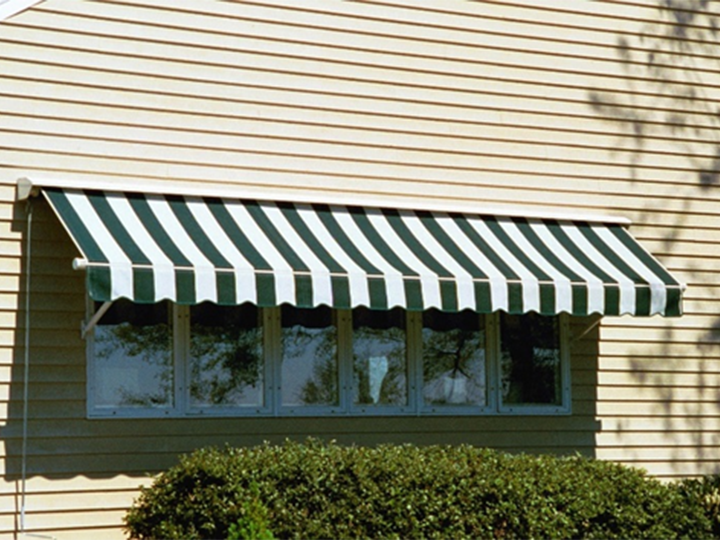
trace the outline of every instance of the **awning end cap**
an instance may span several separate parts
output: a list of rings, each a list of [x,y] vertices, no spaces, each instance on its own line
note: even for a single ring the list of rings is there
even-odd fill
[[[22,177],[17,180],[16,195],[16,200],[21,201],[29,199],[30,197],[34,197],[38,195],[40,188],[33,184],[32,180],[26,177]]]

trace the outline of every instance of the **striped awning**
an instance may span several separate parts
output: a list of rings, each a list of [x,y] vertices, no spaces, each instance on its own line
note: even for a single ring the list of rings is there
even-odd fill
[[[411,310],[437,308],[446,311],[472,310],[485,314],[493,311],[586,314],[680,315],[683,287],[621,225],[611,224],[358,207],[51,188],[42,190],[81,252],[91,298],[104,302],[126,297],[142,304],[168,299],[185,305],[207,301],[228,305],[250,302],[264,307],[288,304],[304,307],[327,305],[342,309],[364,306],[383,310],[398,306]]]

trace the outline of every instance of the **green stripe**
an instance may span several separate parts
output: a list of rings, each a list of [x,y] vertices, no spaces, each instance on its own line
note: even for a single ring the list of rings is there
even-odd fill
[[[372,225],[369,220],[364,209],[356,207],[348,207],[349,213],[361,231],[368,240],[388,263],[396,269],[405,277],[418,277],[418,274],[404,263],[394,252]],[[404,289],[407,309],[414,310],[419,310],[423,309],[424,305],[420,283],[418,279],[403,279]]]
[[[546,220],[544,223],[547,229],[566,250],[586,269],[598,278],[603,282],[605,314],[612,315],[618,315],[620,310],[618,282],[609,275],[603,270],[576,245],[563,229],[561,224],[555,220]]]
[[[625,261],[609,246],[600,238],[589,223],[585,222],[575,222],[576,227],[580,232],[609,262],[635,283],[648,283],[636,270]]]
[[[485,220],[487,226],[504,247],[517,259],[520,264],[533,274],[538,281],[552,281],[551,277],[544,272],[513,240],[511,236],[502,228],[497,218],[488,216]],[[555,313],[555,289],[554,285],[541,285],[539,287],[540,313],[546,314]]]
[[[94,191],[86,191],[88,201],[113,238],[131,262],[133,266],[133,301],[140,303],[152,303],[156,301],[154,276],[152,270],[147,268],[139,269],[135,265],[151,265],[152,261],[143,253],[125,226],[117,216],[108,201],[109,197],[117,195]]]
[[[312,208],[328,232],[335,240],[349,258],[367,275],[379,276],[381,273],[356,246],[354,241],[349,238],[338,222],[334,214],[349,211],[343,207],[337,207],[333,210],[327,205],[314,204]],[[387,309],[387,292],[385,279],[381,277],[371,277],[367,278],[370,308],[377,309]]]
[[[588,289],[586,285],[578,285],[579,282],[586,282],[581,276],[577,274],[560,258],[546,245],[533,229],[528,219],[522,218],[513,218],[514,222],[520,231],[527,240],[538,252],[541,256],[559,272],[571,281],[571,297],[572,304],[571,313],[574,315],[582,316],[587,314],[588,304]],[[556,307],[549,308],[542,311],[544,314],[552,311],[556,311]]]
[[[634,239],[624,227],[612,224],[606,226],[606,229],[620,240],[626,248],[630,250],[635,256],[665,284],[671,286],[676,286],[680,284],[653,256],[640,245],[638,241]]]
[[[488,314],[494,312],[495,310],[493,306],[490,286],[489,282],[485,281],[479,282],[474,282],[476,311],[479,313]]]
[[[151,209],[145,196],[138,194],[128,194],[128,201],[146,230],[166,256],[171,260],[174,266],[178,266],[191,267],[191,262],[184,255],[167,233]]]
[[[589,223],[583,222],[577,222],[576,226],[586,239],[615,267],[636,284],[647,284],[648,282],[631,266],[625,261],[609,246],[600,238]],[[649,288],[635,286],[636,293],[634,314],[641,316],[649,316],[651,309],[651,292]],[[618,302],[619,300],[619,290],[618,292]]]
[[[275,226],[265,213],[260,202],[248,200],[243,202],[248,212],[258,226],[272,243],[294,272],[310,272],[308,268],[282,235],[279,232]],[[294,275],[295,285],[296,305],[299,307],[312,307],[313,290],[312,281],[309,277],[296,274]]]
[[[236,303],[236,283],[233,275],[216,269],[233,269],[229,262],[217,248],[211,238],[209,238],[188,207],[187,201],[183,197],[175,196],[165,196],[171,210],[175,215],[185,231],[199,251],[206,257],[216,270],[215,277],[217,296],[217,303],[223,305],[232,305]]]
[[[175,301],[179,304],[192,304],[196,303],[194,272],[187,270],[179,270],[178,267],[188,267],[193,266],[180,250],[172,239],[167,233],[151,209],[145,196],[140,194],[127,194],[128,201],[138,218],[157,245],[175,266],[175,282],[176,296]]]
[[[350,284],[347,274],[347,269],[343,268],[330,254],[320,242],[298,213],[298,209],[293,205],[288,203],[277,204],[284,216],[297,233],[303,240],[306,245],[332,274],[346,274],[342,276],[334,275],[331,278],[332,293],[333,297],[332,302],[333,307],[340,309],[347,309],[351,307],[350,290]]]
[[[80,251],[84,258],[93,263],[108,263],[108,259],[101,248],[97,243],[81,218],[76,212],[67,199],[66,193],[62,190],[49,188],[44,190],[47,198],[79,247]]]
[[[104,265],[99,267],[88,267],[86,271],[86,276],[87,288],[90,298],[96,301],[105,302],[113,300],[111,293],[112,288],[110,268]]]
[[[86,191],[87,199],[116,242],[133,264],[150,265],[151,261],[142,251],[132,237],[131,233],[119,219],[108,202],[108,197],[116,196],[96,191]]]
[[[677,317],[682,315],[682,291],[680,287],[673,287],[671,286],[666,289],[667,299],[665,313],[664,315],[668,317]]]
[[[392,228],[401,240],[416,257],[437,276],[448,278],[456,277],[444,267],[420,242],[408,228],[397,210],[386,209],[382,211],[387,221]],[[452,280],[440,280],[439,284],[439,288],[441,303],[441,309],[448,311],[458,311],[457,289],[457,285],[454,279]]]
[[[269,272],[273,270],[271,266],[246,235],[240,228],[228,210],[226,205],[242,204],[237,201],[231,200],[222,200],[218,198],[205,198],[204,201],[216,221],[238,250],[254,269]],[[274,273],[262,273],[256,273],[256,295],[257,305],[265,307],[276,306],[275,280]]]
[[[476,247],[479,251],[483,253],[493,266],[509,280],[516,280],[520,278],[512,269],[490,246],[477,232],[470,224],[466,216],[453,212],[450,216],[458,227]]]
[[[588,310],[589,302],[588,297],[589,293],[589,289],[587,285],[573,283],[571,284],[572,300],[572,314],[576,316],[582,316],[589,315]]]
[[[488,279],[487,274],[459,247],[451,236],[447,234],[443,228],[438,223],[436,218],[432,213],[425,211],[417,211],[416,214],[423,225],[428,231],[438,242],[454,259],[457,263],[465,269],[467,273],[471,275],[473,279],[480,279],[484,280]]]

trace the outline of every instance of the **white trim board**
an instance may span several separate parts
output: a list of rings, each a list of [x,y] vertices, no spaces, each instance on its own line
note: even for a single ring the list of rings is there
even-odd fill
[[[18,13],[38,3],[43,0],[0,0],[0,22],[8,19]]]
[[[627,227],[631,225],[631,220],[622,216],[599,214],[575,209],[566,211],[552,209],[542,210],[525,206],[497,207],[491,204],[483,206],[469,200],[466,204],[429,201],[422,202],[395,200],[389,203],[386,197],[367,195],[358,195],[349,200],[347,196],[316,193],[279,193],[271,187],[265,188],[211,184],[181,185],[174,183],[171,189],[173,194],[183,196],[238,198],[245,198],[266,201],[282,201],[300,203],[314,203],[362,206],[380,208],[389,206],[398,209],[421,210],[515,217],[520,216],[529,218],[614,223]],[[139,180],[128,180],[122,183],[113,178],[109,180],[56,177],[22,177],[17,180],[16,200],[24,200],[32,196],[36,196],[42,188],[83,189],[167,194],[169,183],[165,181]]]

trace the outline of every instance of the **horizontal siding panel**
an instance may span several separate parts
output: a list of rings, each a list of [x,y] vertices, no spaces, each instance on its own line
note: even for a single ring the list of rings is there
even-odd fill
[[[688,357],[666,359],[652,356],[648,357],[636,357],[632,358],[624,356],[620,357],[614,357],[604,356],[601,361],[601,365],[603,370],[623,372],[638,370],[642,370],[651,373],[671,375],[675,373],[697,373],[702,374],[706,373],[715,374],[720,374],[720,356],[714,359],[704,359]]]
[[[689,425],[695,422],[717,422],[716,418],[720,418],[720,408],[717,401],[697,402],[689,402],[665,400],[654,402],[636,402],[629,403],[618,401],[604,401],[597,403],[596,410],[597,414],[603,417],[604,427],[606,419],[609,423],[614,423],[621,419],[645,419],[652,418],[666,426],[670,424],[676,424],[680,426]]]
[[[652,373],[640,370],[637,366],[635,371],[630,373],[621,371],[615,372],[601,370],[598,374],[598,383],[608,388],[608,393],[612,387],[632,385],[639,382],[646,387],[665,387],[697,389],[699,395],[714,395],[720,398],[720,373],[705,372],[691,373],[678,372],[668,373]]]
[[[607,46],[591,53],[582,55],[582,44],[571,54],[535,47],[519,45],[505,47],[489,46],[490,38],[478,43],[476,36],[483,36],[482,31],[469,34],[470,42],[449,61],[445,58],[428,58],[427,42],[418,40],[412,54],[397,54],[409,40],[389,42],[365,35],[353,41],[353,35],[336,33],[337,39],[345,38],[345,47],[317,44],[317,36],[308,36],[308,41],[299,45],[287,39],[287,34],[274,41],[268,32],[261,38],[241,34],[249,25],[255,33],[262,33],[264,25],[241,19],[236,20],[234,34],[230,36],[205,35],[191,32],[174,29],[169,32],[156,27],[151,34],[143,26],[114,25],[101,19],[95,19],[78,32],[78,23],[68,28],[63,17],[44,17],[36,15],[31,28],[23,28],[22,23],[8,25],[7,41],[32,43],[37,27],[43,28],[44,43],[67,50],[85,50],[131,58],[161,59],[192,64],[195,72],[211,65],[235,68],[242,66],[265,73],[299,74],[326,77],[333,80],[348,79],[419,88],[450,88],[455,92],[476,91],[478,81],[484,81],[483,94],[500,94],[502,84],[507,94],[522,94],[531,99],[546,97],[551,91],[558,100],[585,102],[589,81],[600,80],[596,84],[607,90],[628,91],[613,46]],[[638,94],[636,106],[656,109],[673,108],[676,102],[659,92],[648,96],[645,105],[642,93]],[[708,85],[718,85],[720,79],[713,70],[691,67],[699,72]],[[137,36],[141,34],[142,47],[136,47]],[[697,121],[705,123],[699,115]]]
[[[636,449],[655,448],[665,446],[681,446],[698,447],[699,443],[704,441],[711,446],[717,446],[716,436],[706,436],[693,432],[675,431],[677,432],[653,431],[638,430],[635,424],[627,426],[625,431],[609,431],[605,430],[597,435],[598,444],[603,448],[613,447],[638,448]]]
[[[75,538],[76,531],[84,529],[95,529],[96,538],[105,538],[103,529],[121,527],[122,519],[126,512],[126,509],[111,511],[95,511],[77,509],[73,512],[37,513],[27,513],[27,533],[50,535],[59,539],[61,533],[66,538]],[[0,523],[1,528],[3,524],[10,531],[14,530],[12,521],[3,519]]]
[[[299,33],[306,27],[312,30],[339,30],[346,34],[368,35],[374,37],[389,36],[412,41],[420,40],[446,45],[471,43],[476,46],[490,47],[516,44],[514,48],[541,49],[558,44],[560,48],[547,51],[565,55],[569,54],[566,44],[573,43],[579,46],[598,43],[606,47],[619,32],[623,33],[623,22],[646,23],[654,19],[656,8],[642,9],[630,3],[606,7],[596,2],[589,11],[582,4],[546,5],[503,4],[498,2],[445,4],[441,7],[405,2],[374,2],[377,8],[370,3],[337,5],[316,2],[303,4],[302,8],[287,2],[244,2],[242,8],[227,4],[213,6],[211,10],[192,2],[171,3],[167,1],[155,3],[152,7],[166,10],[160,14],[147,9],[147,1],[120,2],[118,7],[109,11],[112,17],[135,21],[139,19],[154,25],[170,24],[174,27],[193,28],[193,20],[205,31],[216,32],[228,29],[236,19],[247,19],[258,25],[283,21]],[[84,11],[102,18],[109,14],[88,6]],[[54,13],[62,9],[62,5],[41,6],[37,11],[45,9]],[[493,35],[494,41],[486,42],[483,35],[478,36],[479,31]],[[136,4],[140,9],[128,8],[128,4]],[[452,35],[462,36],[453,42]]]
[[[504,186],[501,177],[492,184],[490,172],[507,161],[519,173],[527,175],[525,189],[536,189],[540,198],[548,186],[548,178],[542,175],[548,166],[545,160],[549,159],[560,167],[559,159],[554,159],[542,148],[534,158],[533,151],[517,148],[520,157],[513,159],[500,154],[492,155],[492,147],[474,155],[457,155],[396,149],[370,149],[362,153],[343,146],[316,148],[310,152],[295,142],[285,144],[279,141],[269,147],[267,141],[238,136],[229,138],[221,145],[198,146],[202,141],[183,134],[184,141],[178,141],[171,133],[164,137],[157,132],[153,140],[142,143],[125,128],[121,135],[116,127],[101,131],[96,127],[85,130],[95,135],[77,135],[70,129],[53,130],[46,126],[34,132],[29,121],[18,121],[18,131],[0,131],[0,145],[22,151],[34,140],[38,152],[69,155],[89,162],[104,158],[127,174],[133,171],[145,176],[162,168],[183,172],[203,168],[224,170],[227,179],[229,170],[246,171],[306,171],[304,175],[339,183],[361,178],[372,180],[379,185],[415,181],[422,184],[424,189],[431,190],[439,185],[446,184],[469,191],[480,188],[487,190],[516,189],[518,179],[505,174],[508,183]],[[598,205],[630,208],[635,203],[634,195],[626,192],[621,185],[611,186],[601,194],[592,191],[591,174],[583,175],[583,169],[595,167],[590,160],[579,160],[574,164],[566,159],[567,174],[578,174],[580,181],[561,187],[567,198],[581,194]],[[671,185],[652,187],[657,200],[665,199],[668,205],[676,206],[677,188]],[[720,202],[713,197],[702,197],[699,193],[685,198],[693,203],[695,212],[710,212],[711,205]],[[21,242],[8,242],[6,247],[0,246],[4,254],[19,255]],[[702,243],[692,243],[686,254],[711,255]],[[676,242],[671,248],[674,255],[682,254]],[[532,160],[541,160],[543,164],[532,168]],[[664,242],[656,242],[660,249],[668,250]]]
[[[363,131],[343,126],[294,124],[290,122],[213,118],[211,123],[206,119],[185,115],[185,124],[178,121],[184,119],[150,111],[129,116],[129,109],[114,110],[94,105],[77,105],[0,97],[0,106],[24,113],[16,116],[5,115],[2,127],[22,132],[46,134],[60,133],[86,140],[105,139],[119,141],[127,140],[149,144],[193,148],[234,149],[264,153],[270,147],[276,152],[284,151],[307,155],[322,153],[329,157],[348,158],[348,152],[357,153],[358,162],[370,159],[384,161],[391,155],[397,160],[410,163],[443,164],[450,158],[458,161],[447,169],[476,166],[480,155],[504,155],[508,150],[508,131],[482,125],[482,135],[471,138],[418,135],[381,130]],[[525,143],[512,142],[512,148],[518,157],[567,160],[567,156],[556,155],[559,151],[574,148],[580,152],[585,162],[598,162],[607,158],[607,153],[612,150],[611,140],[581,144],[577,133],[561,133],[550,135],[539,128],[533,131],[522,127],[514,136]],[[656,168],[685,168],[688,154],[679,153],[673,147],[658,151],[651,165]],[[693,154],[696,159],[713,157]],[[77,119],[92,116],[92,121]]]
[[[687,387],[677,387],[669,380],[665,386],[646,386],[643,375],[638,375],[633,384],[629,384],[625,386],[598,387],[597,394],[599,402],[618,402],[623,401],[629,404],[636,402],[655,402],[660,404],[670,399],[678,401],[690,402],[717,403],[720,392],[717,388]]]
[[[143,113],[132,117],[136,121],[154,122],[158,114],[156,125],[171,123],[175,128],[189,124],[194,130],[201,126],[207,131],[227,130],[241,121],[251,133],[264,133],[271,128],[270,122],[302,126],[303,139],[313,134],[313,125],[322,130],[335,129],[334,137],[340,134],[362,138],[365,131],[373,134],[392,133],[405,139],[412,134],[435,140],[433,146],[441,145],[445,139],[479,141],[495,138],[509,142],[538,140],[548,145],[565,143],[574,148],[593,146],[618,149],[617,131],[590,120],[581,126],[552,117],[518,116],[506,111],[495,113],[480,103],[474,109],[483,115],[436,119],[403,118],[397,109],[384,117],[377,112],[369,112],[333,110],[318,102],[311,109],[293,108],[286,100],[281,104],[265,104],[256,101],[240,100],[237,94],[229,101],[235,106],[227,107],[215,100],[193,98],[183,94],[160,93],[156,84],[153,90],[132,92],[126,88],[120,93],[107,87],[107,78],[97,77],[97,82],[84,81],[93,73],[60,68],[43,70],[43,77],[56,73],[57,85],[50,78],[45,82],[25,64],[5,62],[7,76],[17,72],[18,78],[9,78],[1,91],[5,95],[32,99],[38,113],[44,112],[44,102],[54,103],[50,116],[57,116],[65,108],[77,103],[81,117],[93,123],[118,112],[115,108],[124,107]],[[686,142],[699,146],[693,153],[711,152],[715,137],[665,140],[660,136],[651,136],[643,151],[656,154],[677,153],[677,147],[667,143]],[[129,122],[126,116],[121,124]],[[14,109],[20,111],[28,107]]]

